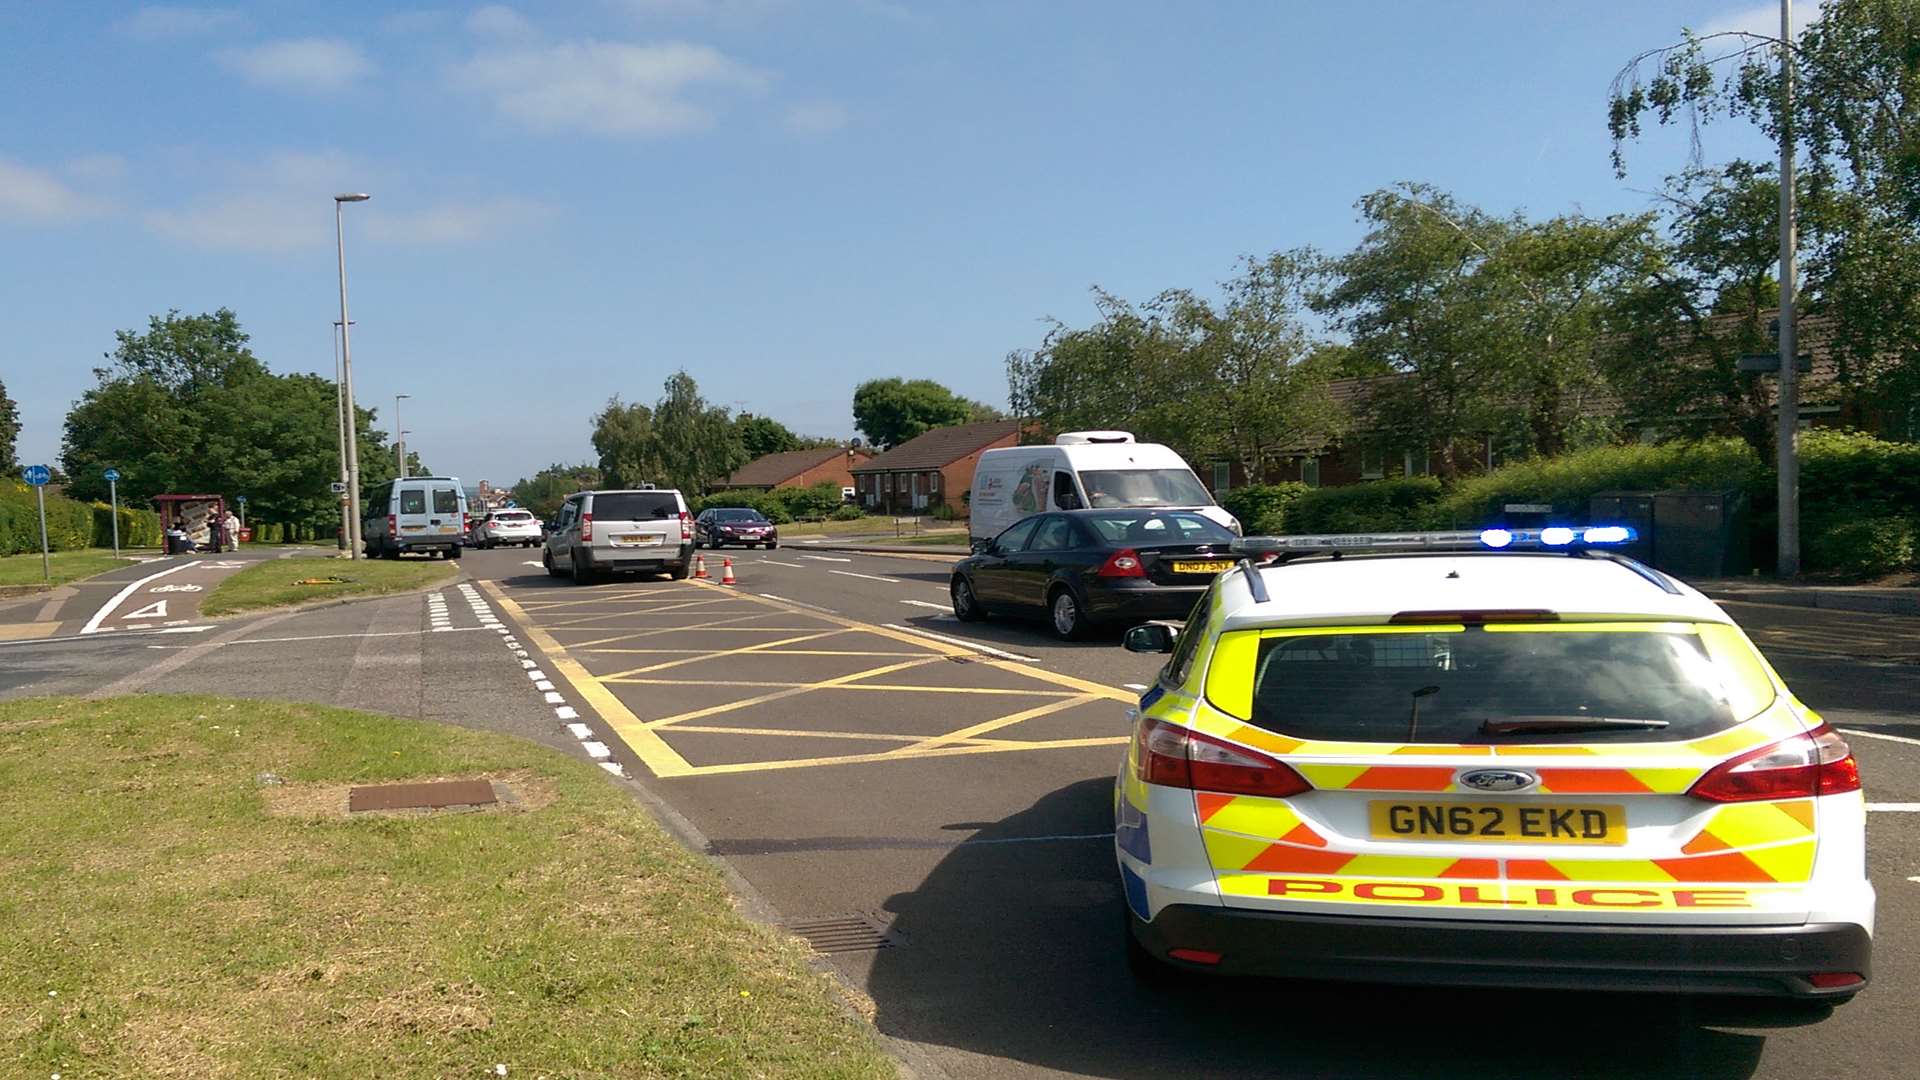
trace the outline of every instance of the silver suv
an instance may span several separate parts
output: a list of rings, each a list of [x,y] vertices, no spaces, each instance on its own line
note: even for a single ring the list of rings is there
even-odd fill
[[[665,573],[680,581],[690,577],[693,533],[691,514],[679,491],[667,489],[586,491],[569,496],[550,524],[543,551],[543,564],[554,577],[570,573],[575,583],[590,584],[605,574],[624,572]]]

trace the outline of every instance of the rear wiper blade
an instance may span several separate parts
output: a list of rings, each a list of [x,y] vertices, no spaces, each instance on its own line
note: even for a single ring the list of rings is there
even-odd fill
[[[1488,719],[1480,726],[1480,731],[1487,734],[1511,734],[1535,732],[1568,732],[1613,730],[1620,729],[1657,730],[1669,727],[1669,721],[1656,719],[1589,716],[1520,716],[1501,719]]]

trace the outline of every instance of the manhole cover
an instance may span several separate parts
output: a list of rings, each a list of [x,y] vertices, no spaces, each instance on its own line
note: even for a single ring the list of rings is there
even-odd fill
[[[816,953],[830,954],[880,950],[894,947],[901,943],[899,935],[882,919],[869,913],[851,913],[787,921],[783,924],[785,929],[807,942]]]
[[[349,789],[348,812],[488,805],[498,801],[492,784],[486,780],[462,780],[423,783],[364,786]]]

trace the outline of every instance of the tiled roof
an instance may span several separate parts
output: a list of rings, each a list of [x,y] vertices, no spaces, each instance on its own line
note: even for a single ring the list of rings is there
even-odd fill
[[[1003,420],[956,425],[932,429],[854,468],[854,473],[868,473],[938,469],[1010,436],[1015,436],[1021,431],[1021,421]]]
[[[759,457],[716,484],[715,488],[759,487],[774,487],[807,471],[849,453],[846,448],[835,446],[774,453]]]

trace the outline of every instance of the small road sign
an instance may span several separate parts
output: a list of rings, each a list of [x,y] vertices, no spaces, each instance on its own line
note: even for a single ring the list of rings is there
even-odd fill
[[[1548,514],[1553,512],[1552,504],[1532,503],[1509,503],[1503,505],[1503,511],[1509,513]]]
[[[104,471],[103,477],[111,483],[116,482],[122,477],[117,469],[109,468]]]
[[[236,495],[236,500],[239,504],[244,505],[247,503],[248,499],[246,495]]]
[[[37,487],[46,485],[50,482],[51,472],[47,465],[28,465],[23,470],[23,477],[26,483]]]
[[[1737,361],[1737,370],[1744,373],[1778,373],[1780,369],[1780,362],[1777,354],[1742,354]],[[1812,364],[1812,355],[1803,354],[1796,357],[1796,370],[1800,373],[1810,373]]]
[[[345,494],[347,490],[347,484],[336,481],[330,484],[330,489],[333,494]]]

